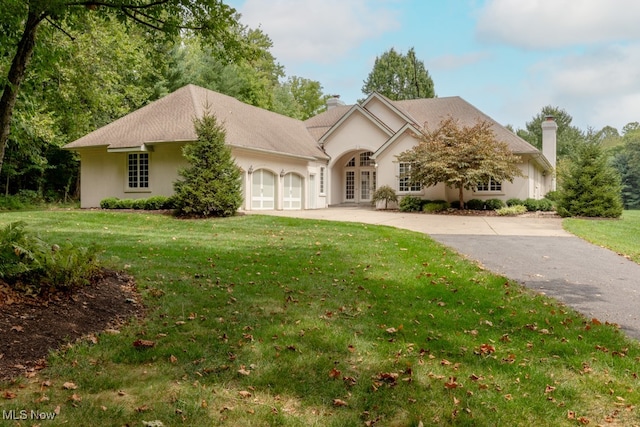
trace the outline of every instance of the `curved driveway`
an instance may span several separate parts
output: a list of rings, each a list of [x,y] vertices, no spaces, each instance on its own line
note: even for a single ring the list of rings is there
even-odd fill
[[[611,251],[589,243],[564,231],[559,218],[458,216],[436,215],[383,211],[357,207],[334,207],[326,209],[299,211],[263,211],[250,213],[386,225],[429,234],[434,239],[479,262],[486,268],[521,283],[530,288],[555,298],[583,313],[587,317],[618,324],[629,336],[640,339],[640,266]]]

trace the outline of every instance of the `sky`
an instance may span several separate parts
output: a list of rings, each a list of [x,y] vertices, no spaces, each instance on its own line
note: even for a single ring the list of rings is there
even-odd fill
[[[361,90],[376,58],[392,48],[404,54],[412,47],[432,77],[437,97],[460,96],[500,123],[521,129],[548,105],[561,108],[573,117],[573,124],[583,130],[613,126],[620,131],[625,124],[640,120],[640,1],[634,0],[223,0],[242,14],[241,23],[252,28],[259,28],[271,38],[273,45],[271,52],[288,75],[319,81],[325,94],[338,94],[347,105],[366,97]]]

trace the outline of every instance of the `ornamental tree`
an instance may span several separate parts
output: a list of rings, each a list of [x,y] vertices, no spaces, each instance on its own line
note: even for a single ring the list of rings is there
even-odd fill
[[[189,163],[188,167],[180,170],[179,175],[183,178],[174,183],[176,207],[176,214],[186,216],[207,217],[216,216],[225,217],[234,215],[242,202],[241,185],[241,173],[232,156],[231,149],[225,144],[226,132],[213,115],[205,114],[202,118],[194,122],[198,138],[197,142],[187,144],[183,149],[183,154]]]
[[[491,179],[498,182],[511,181],[522,174],[517,165],[520,161],[520,157],[513,154],[506,143],[497,140],[489,122],[477,120],[472,126],[462,124],[450,117],[441,122],[438,128],[431,130],[425,127],[422,131],[417,144],[411,149],[398,155],[398,161],[411,163],[409,175],[410,181],[425,186],[431,186],[440,183],[459,189],[460,209],[464,206],[463,189],[471,190],[481,183],[487,182]]]

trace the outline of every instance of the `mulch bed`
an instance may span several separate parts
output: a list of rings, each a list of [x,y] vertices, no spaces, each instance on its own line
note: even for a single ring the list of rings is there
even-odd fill
[[[22,375],[30,376],[46,366],[46,358],[50,351],[88,335],[117,327],[129,319],[142,316],[144,310],[137,293],[135,283],[131,277],[116,271],[106,271],[92,284],[78,289],[70,293],[57,293],[39,297],[32,297],[17,293],[4,283],[0,281],[0,380],[7,380]]]

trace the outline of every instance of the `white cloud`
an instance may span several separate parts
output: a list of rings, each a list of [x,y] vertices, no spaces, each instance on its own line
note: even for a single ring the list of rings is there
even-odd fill
[[[612,45],[605,48],[588,49],[581,53],[553,59],[537,64],[535,73],[541,73],[535,80],[543,87],[554,104],[566,109],[579,123],[575,123],[582,128],[589,126],[600,128],[608,124],[620,129],[627,122],[640,120],[640,43],[631,45]]]
[[[363,41],[377,37],[383,33],[399,28],[398,16],[391,1],[350,0],[247,0],[239,9],[242,16],[241,22],[253,28],[261,27],[265,33],[269,35],[274,44],[272,52],[279,62],[290,64],[298,62],[311,61],[328,64],[343,58],[360,45]]]
[[[640,26],[637,21],[640,14],[640,3],[636,0],[505,0],[488,0],[478,15],[476,34],[481,41],[495,42],[527,49],[543,49],[597,43],[603,43],[630,40],[640,40]]]

